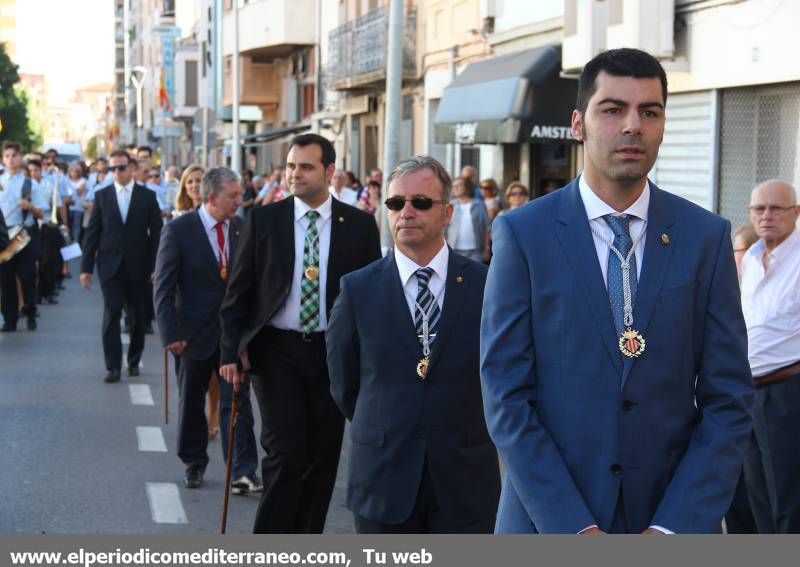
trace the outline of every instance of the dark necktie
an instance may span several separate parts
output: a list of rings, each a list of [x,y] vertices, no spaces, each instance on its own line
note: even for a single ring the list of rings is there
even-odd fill
[[[430,345],[435,340],[439,322],[441,318],[441,312],[436,299],[429,289],[429,283],[433,272],[432,268],[427,267],[416,270],[416,275],[418,283],[418,291],[414,318],[417,335],[422,344],[424,339],[423,320],[423,313],[428,314],[429,337]]]

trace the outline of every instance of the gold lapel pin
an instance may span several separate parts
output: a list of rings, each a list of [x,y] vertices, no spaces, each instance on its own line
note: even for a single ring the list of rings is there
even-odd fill
[[[342,223],[344,222],[344,218],[340,216],[338,219],[338,222]]]
[[[460,284],[464,282],[464,278],[460,275],[456,277],[456,283]]]
[[[670,242],[669,236],[666,234],[662,234],[661,237],[661,241],[663,245],[668,245]]]

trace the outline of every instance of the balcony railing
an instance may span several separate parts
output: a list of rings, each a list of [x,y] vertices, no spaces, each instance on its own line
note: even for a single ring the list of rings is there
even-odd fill
[[[388,42],[388,8],[384,6],[371,11],[365,15],[344,24],[329,33],[329,53],[326,76],[335,89],[340,82],[360,83],[359,77],[369,76],[377,72],[383,77],[385,72]],[[415,54],[416,34],[416,10],[412,9],[406,16],[404,30],[403,70],[405,74],[416,72]]]

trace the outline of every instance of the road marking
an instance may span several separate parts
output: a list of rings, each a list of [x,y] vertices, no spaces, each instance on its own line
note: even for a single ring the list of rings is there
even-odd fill
[[[150,386],[146,384],[129,384],[129,391],[132,405],[147,405],[151,406],[155,404],[151,393]]]
[[[130,339],[128,335],[126,334],[122,334],[120,337],[122,346],[123,345],[130,345]]]
[[[177,484],[171,483],[163,483],[147,482],[146,485],[147,494],[150,507],[152,520],[156,523],[175,524],[187,524],[188,520],[181,501],[179,490]]]
[[[137,426],[136,431],[139,451],[150,452],[168,452],[161,428],[160,427],[144,426]]]

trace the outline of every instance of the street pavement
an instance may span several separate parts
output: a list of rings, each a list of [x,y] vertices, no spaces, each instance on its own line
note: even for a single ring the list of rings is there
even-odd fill
[[[176,454],[178,396],[174,368],[170,363],[169,424],[164,424],[162,372],[163,356],[158,335],[147,335],[140,377],[128,378],[124,372],[121,383],[106,385],[101,342],[102,297],[96,277],[91,291],[81,289],[77,280],[78,265],[72,265],[73,278],[65,281],[67,289],[61,293],[58,305],[41,305],[38,331],[27,332],[23,320],[17,333],[0,334],[0,487],[0,533],[29,533],[92,534],[219,533],[223,499],[224,467],[219,436],[208,444],[210,460],[201,489],[189,490],[182,485],[183,467]],[[339,473],[326,524],[326,533],[353,533],[352,515],[344,506],[344,482],[348,441],[346,433]],[[250,533],[258,501],[257,496],[230,496],[227,533]],[[256,400],[251,399],[256,413],[256,440],[260,432]],[[126,351],[127,336],[123,335],[123,347]]]

